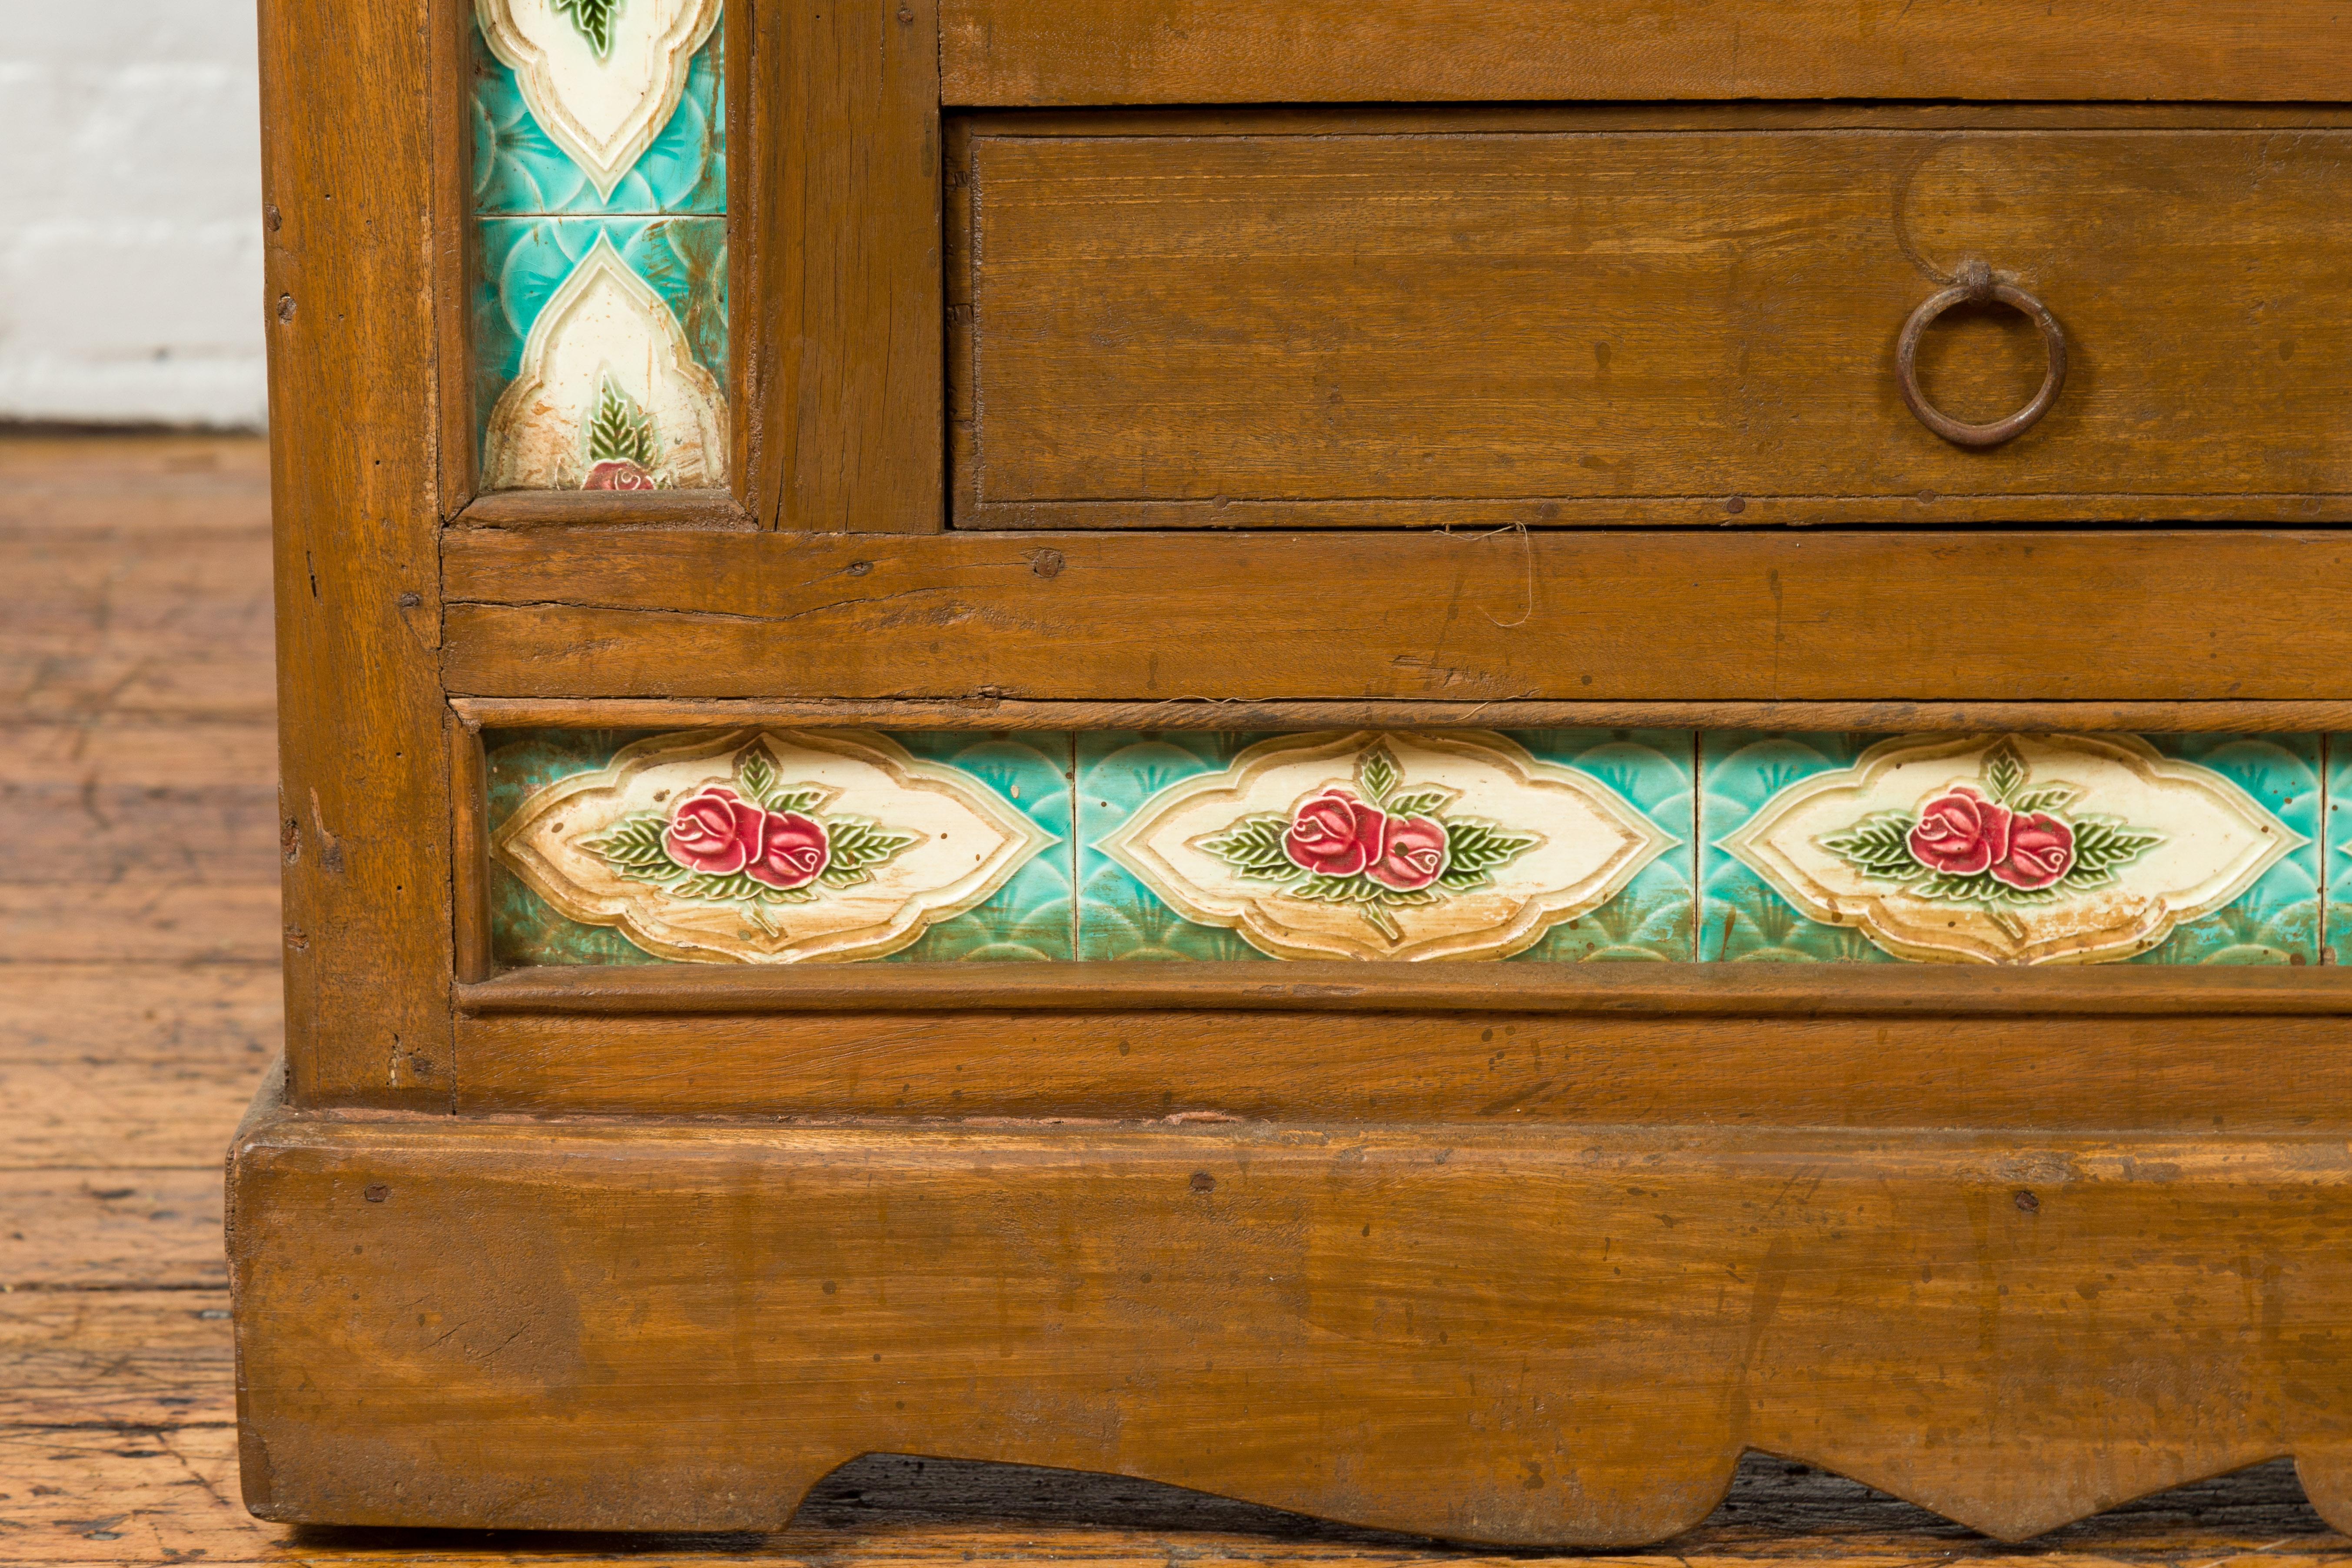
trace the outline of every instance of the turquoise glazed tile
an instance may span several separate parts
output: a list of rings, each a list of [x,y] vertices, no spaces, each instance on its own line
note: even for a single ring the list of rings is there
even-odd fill
[[[2322,874],[2325,885],[2326,963],[2336,963],[2352,962],[2352,734],[2332,734],[2323,738],[2327,783]]]
[[[1099,731],[1076,735],[1077,871],[1080,891],[1078,956],[1089,960],[1118,959],[1238,961],[1267,957],[1230,930],[1193,922],[1174,912],[1098,847],[1100,841],[1157,792],[1182,779],[1222,769],[1259,736],[1242,733],[1192,731],[1130,732]]]
[[[489,218],[478,224],[474,294],[475,408],[482,435],[485,488],[570,488],[588,483],[596,464],[613,455],[593,446],[591,426],[609,384],[623,413],[616,428],[646,427],[647,441],[635,455],[647,482],[613,488],[650,488],[656,481],[703,486],[723,481],[727,443],[728,279],[725,220],[718,217]],[[527,374],[544,393],[523,395],[524,408],[501,403],[511,385]],[[558,325],[533,346],[533,330],[553,304]]]
[[[1055,846],[1027,862],[1005,886],[981,905],[932,927],[915,944],[890,956],[890,961],[1067,961],[1075,955],[1073,907],[1072,758],[1070,736],[1058,733],[979,735],[963,732],[901,732],[890,736],[918,758],[947,764],[983,783],[1053,837]]]
[[[886,736],[919,761],[950,767],[1030,820],[1045,847],[983,902],[938,923],[885,961],[1066,961],[1073,955],[1070,737],[1060,734],[1012,736],[913,731]],[[571,920],[494,858],[489,880],[493,957],[499,964],[614,964],[671,962],[635,944],[618,929]],[[623,749],[655,733],[609,731],[538,730],[484,733],[489,828],[495,835],[537,793],[569,777],[604,769]]]
[[[2308,841],[2274,864],[2246,891],[2213,915],[2178,926],[2163,943],[2130,962],[2169,964],[2313,963],[2319,960],[2322,861],[2322,749],[2319,736],[2172,735],[2141,737],[2164,756],[2210,767],[2244,790],[2291,830]]]
[[[1858,931],[1814,921],[1793,907],[1750,868],[1721,847],[1722,838],[1742,826],[1780,791],[1815,774],[1849,766],[1880,736],[1718,731],[1701,734],[1699,772],[1699,956],[1703,962],[1898,962]]]
[[[1653,861],[1609,901],[1587,914],[1552,928],[1537,944],[1515,957],[1518,961],[1644,960],[1689,962],[1694,956],[1695,800],[1693,785],[1694,734],[1684,731],[1564,730],[1513,732],[1508,735],[1538,759],[1574,768],[1594,778],[1637,808],[1678,842],[1676,848]]]
[[[574,921],[551,907],[520,879],[492,858],[489,866],[488,896],[493,962],[501,966],[551,964],[639,964],[664,962],[628,941],[618,930]],[[571,776],[600,769],[637,735],[621,731],[546,729],[484,733],[488,824],[495,832],[531,794]]]
[[[481,215],[722,215],[726,210],[724,28],[719,26],[692,59],[678,107],[608,195],[601,195],[589,174],[551,138],[530,110],[515,71],[495,57],[477,21],[473,32],[473,168],[475,209]]]

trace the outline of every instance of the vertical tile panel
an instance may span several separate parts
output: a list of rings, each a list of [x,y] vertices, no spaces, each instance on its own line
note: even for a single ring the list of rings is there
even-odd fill
[[[625,100],[657,115],[671,81],[665,55],[631,47],[675,22],[689,39],[691,17],[711,21],[665,119],[635,121],[649,139],[627,167],[601,181],[590,170],[607,141],[578,129],[605,113],[563,90],[565,82],[610,80],[582,35],[530,33],[499,0],[488,0],[506,49],[529,51],[552,37],[572,51],[539,54],[555,67],[526,75],[498,57],[478,10],[472,26],[472,117],[476,269],[474,400],[484,489],[711,488],[726,484],[733,444],[728,394],[724,14],[698,0],[667,0],[615,14],[619,33],[606,54],[619,80],[638,69],[656,84],[652,98]],[[526,364],[532,332],[552,300],[567,308],[549,319],[541,359]],[[619,140],[616,157],[639,142]],[[522,380],[509,406],[499,400]]]
[[[1590,959],[1688,961],[1691,952],[1694,904],[1689,854],[1694,783],[1689,767],[1693,737],[1688,731],[1557,730],[1513,732],[1508,736],[1540,760],[1576,769],[1608,788],[1673,836],[1676,847],[1650,864],[1609,902],[1585,915],[1556,926],[1517,960],[1570,962]]]

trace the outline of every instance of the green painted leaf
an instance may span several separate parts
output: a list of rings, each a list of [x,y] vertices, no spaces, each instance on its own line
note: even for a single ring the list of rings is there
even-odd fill
[[[609,57],[613,47],[616,19],[624,0],[552,0],[559,12],[566,15],[601,59]]]
[[[1277,815],[1261,815],[1235,821],[1224,833],[1202,840],[1199,847],[1247,878],[1282,881],[1292,880],[1304,874],[1288,858],[1282,847],[1289,819]]]
[[[866,819],[853,817],[836,817],[824,820],[830,848],[829,866],[849,871],[863,871],[883,863],[921,840],[919,835],[887,830]]]
[[[2029,775],[2027,767],[2013,742],[2005,738],[1985,753],[1982,776],[1993,798],[2007,805],[2027,781]]]
[[[768,810],[783,809],[775,804],[776,770],[764,749],[755,745],[745,752],[739,762],[736,775],[737,784],[750,800]]]
[[[1447,819],[1449,872],[1487,873],[1508,863],[1539,842],[1538,835],[1507,831],[1495,823],[1475,818]]]
[[[2165,841],[2162,834],[2135,828],[2121,819],[2104,816],[2084,816],[2074,819],[2074,859],[2061,886],[2088,885],[2077,879],[2106,875]]]
[[[1400,816],[1435,816],[1457,796],[1458,792],[1442,788],[1432,787],[1414,790],[1397,796],[1387,803],[1385,809]]]
[[[2080,797],[2083,792],[2079,786],[2062,783],[2023,791],[2010,803],[2014,811],[2021,814],[2043,813],[2060,813]]]
[[[608,371],[601,378],[597,402],[585,431],[588,458],[591,463],[617,460],[633,462],[649,474],[656,468],[657,444],[654,417],[641,408]]]
[[[1365,904],[1376,902],[1383,889],[1365,877],[1339,878],[1325,876],[1309,876],[1287,889],[1290,895],[1313,901],[1335,903]]]
[[[617,821],[602,836],[582,841],[583,846],[625,874],[635,874],[651,869],[683,870],[671,859],[663,842],[667,820],[658,815],[639,815]]]
[[[835,793],[823,787],[806,786],[795,788],[779,785],[766,808],[776,811],[812,814]]]
[[[1357,780],[1360,787],[1371,804],[1386,807],[1390,794],[1401,781],[1402,773],[1398,763],[1385,744],[1376,744],[1360,758],[1357,768]]]
[[[1843,833],[1826,836],[1818,840],[1819,847],[1841,858],[1864,876],[1906,882],[1921,875],[1926,869],[1910,852],[1908,837],[1913,823],[1907,813],[1879,813],[1860,821]]]

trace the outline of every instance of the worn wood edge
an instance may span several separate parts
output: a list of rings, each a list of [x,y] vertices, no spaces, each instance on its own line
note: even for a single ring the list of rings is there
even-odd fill
[[[1211,1194],[1234,1182],[1236,1205],[1247,1205],[1258,1189],[1307,1191],[1321,1165],[1356,1181],[1350,1165],[1370,1160],[1406,1203],[1438,1165],[1538,1179],[1572,1166],[1581,1181],[1608,1169],[1642,1175],[1627,1211],[1641,1209],[1645,1187],[1698,1174],[1779,1194],[1771,1212],[1811,1202],[1824,1179],[1979,1193],[1987,1223],[2032,1224],[2054,1201],[2062,1211],[2152,1186],[2242,1194],[2242,1204],[2285,1188],[2330,1187],[2329,1173],[2342,1164],[2341,1136],[2274,1134],[2248,1138],[1686,1127],[1594,1130],[1581,1127],[1141,1125],[1055,1127],[1034,1122],[911,1128],[688,1120],[425,1117],[409,1111],[292,1112],[257,1103],[234,1147],[229,1203],[232,1213],[258,1222],[233,1235],[234,1277],[243,1280],[264,1227],[317,1221],[324,1201],[398,1202],[421,1177],[429,1203],[470,1181],[488,1183],[466,1213],[488,1221],[491,1210],[520,1201],[589,1212],[630,1163],[645,1162],[645,1191],[692,1194],[731,1159],[855,1170],[852,1181],[903,1187],[910,1206],[920,1202],[927,1177],[986,1172],[992,1201],[1013,1203],[1029,1182],[1153,1177],[1175,1191]],[[1995,1538],[2013,1542],[2174,1487],[2291,1455],[2315,1509],[2340,1528],[2344,1456],[2325,1433],[2280,1433],[2135,1467],[2129,1480],[2071,1485],[2066,1499],[2011,1496],[1985,1474],[1990,1456],[1936,1462],[1905,1480],[1906,1467],[1831,1438],[1822,1456],[1803,1441],[1738,1441],[1696,1474],[1671,1466],[1635,1515],[1606,1525],[1606,1533],[1451,1531],[1429,1512],[1426,1497],[1377,1518],[1340,1501],[1276,1503],[1335,1521],[1529,1547],[1664,1542],[1709,1516],[1727,1491],[1732,1468],[1744,1451],[1782,1455],[1908,1499]],[[391,1511],[326,1512],[272,1496],[268,1452],[248,1448],[246,1500],[256,1513],[272,1519],[355,1523],[610,1527],[572,1509],[459,1520],[431,1513],[432,1490],[394,1486]],[[905,1450],[888,1442],[851,1443],[839,1454],[800,1458],[775,1478],[777,1495],[648,1522],[652,1529],[762,1529],[742,1503],[790,1513],[812,1485],[855,1453]],[[1092,1464],[1072,1455],[1030,1461],[1201,1487],[1215,1495],[1265,1498],[1273,1475],[1213,1465],[1207,1473],[1165,1474],[1160,1463],[1122,1454]],[[249,1445],[269,1417],[247,1399],[246,1367],[256,1335],[289,1331],[240,1312],[241,1418]],[[369,1247],[366,1262],[333,1266],[360,1286],[381,1293],[395,1287],[389,1275],[372,1284],[360,1274],[381,1271],[387,1247]],[[1227,1222],[1265,1245],[1267,1215],[1237,1206]],[[312,1413],[334,1387],[304,1380],[296,1397]],[[258,1401],[285,1402],[289,1386],[256,1385]],[[851,1293],[872,1288],[842,1255]],[[917,1386],[895,1365],[887,1375],[901,1391]],[[1780,1280],[1747,1281],[1777,1298]],[[1157,1205],[1160,1194],[1136,1189],[1137,1201]],[[365,1419],[350,1409],[328,1423]]]
[[[475,729],[577,728],[642,729],[758,725],[782,729],[856,726],[912,731],[1266,731],[1351,728],[1520,730],[1645,728],[1874,733],[2321,733],[2352,729],[2352,700],[2027,701],[1702,701],[1222,700],[1113,700],[985,699],[824,700],[455,697],[450,703],[464,723]]]
[[[2352,521],[2352,495],[2319,492],[1950,494],[1823,496],[1735,494],[1466,499],[1299,499],[977,500],[982,444],[960,441],[956,527],[970,530],[1225,531],[1413,529],[1717,528],[1875,526],[1941,528],[1968,524],[2279,527]],[[971,383],[978,332],[968,329],[957,334],[959,384]]]
[[[457,513],[451,523],[456,528],[529,529],[573,526],[751,530],[757,525],[751,514],[730,489],[712,489],[637,492],[574,490],[510,490],[488,492],[475,497]]]
[[[1823,700],[2336,700],[2340,630],[2326,617],[2337,580],[2352,571],[2352,536],[2328,530],[2023,530],[1821,532],[1548,530],[1470,534],[1395,531],[1245,533],[1214,552],[1189,533],[950,531],[935,537],[651,531],[581,539],[566,531],[457,531],[444,534],[445,687],[472,696],[1129,699],[1139,697]],[[1265,570],[1273,559],[1309,580],[1383,584],[1377,638],[1353,597],[1302,598]],[[1849,647],[1857,595],[1911,607],[1867,662]],[[946,616],[961,628],[953,658],[938,638]],[[1197,627],[1186,640],[1151,635],[1167,623]]]
[[[2337,129],[2352,126],[2352,105],[2329,102],[2231,103],[2115,101],[1970,102],[1769,100],[1739,100],[1370,103],[998,108],[950,108],[949,124],[965,139],[1013,137],[1340,135],[1370,137],[1422,133],[1698,132],[1760,131],[2021,131],[2151,132]]]
[[[471,26],[472,7],[459,0],[427,0],[425,19],[431,54],[433,119],[435,133],[432,211],[428,230],[433,247],[433,307],[436,365],[438,488],[442,517],[456,516],[476,491],[478,460],[473,404],[471,279],[477,226],[472,209],[472,136],[467,115],[472,100],[467,29]]]
[[[452,59],[430,35],[431,6],[320,8],[277,0],[259,9],[264,199],[281,220],[266,230],[276,658],[281,791],[281,912],[290,1093],[317,1100],[447,1104],[452,1050],[446,899],[449,856],[441,664],[446,619],[439,588],[445,408],[429,363],[443,342],[435,294],[444,261],[433,240],[443,121],[434,100]],[[349,83],[315,68],[328,56],[367,61],[369,116],[356,132]]]
[[[1310,962],[1283,963],[1112,962],[733,967],[673,964],[530,967],[457,986],[457,1005],[467,1013],[621,1014],[1241,1010],[1244,1011],[1675,1014],[1744,1016],[1991,1016],[2352,1015],[2352,972],[2339,967],[2170,966],[2150,965],[2021,969],[1968,966],[1662,964],[1622,963],[1390,965]]]
[[[731,158],[723,194],[725,246],[729,269],[728,330],[730,369],[729,489],[746,526],[757,527],[764,480],[759,413],[765,393],[765,378],[749,348],[758,338],[766,310],[761,256],[760,180],[743,176]],[[764,58],[752,47],[754,5],[740,3],[724,9],[720,31],[726,66],[722,110],[727,146],[735,149],[744,169],[761,169],[768,156],[766,119],[753,117],[754,85]]]
[[[478,729],[453,718],[448,727],[451,804],[453,960],[455,980],[462,984],[486,980],[493,973],[491,929],[487,875],[488,811],[485,754]]]
[[[950,104],[980,107],[1529,100],[2332,100],[2352,96],[2343,64],[2314,43],[2332,19],[2316,5],[2196,8],[2169,14],[2116,5],[2080,16],[2019,1],[1885,17],[1872,5],[1753,5],[1720,20],[1706,5],[1609,6],[1576,0],[1519,7],[1501,21],[1484,8],[1459,5],[1311,4],[1286,6],[1278,19],[1209,0],[1169,0],[1119,8],[1091,27],[1055,29],[1056,8],[1030,0],[949,0],[942,17],[941,92]]]

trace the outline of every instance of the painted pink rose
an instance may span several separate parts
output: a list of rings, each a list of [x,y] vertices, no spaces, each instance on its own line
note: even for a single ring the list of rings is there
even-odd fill
[[[1302,868],[1319,875],[1344,879],[1360,875],[1384,855],[1388,818],[1385,813],[1359,800],[1350,791],[1335,785],[1299,805],[1284,837],[1284,849],[1288,858]]]
[[[1990,800],[1969,786],[1958,785],[1929,803],[1922,811],[1920,820],[1908,835],[1908,847],[1915,858],[1930,868],[1957,878],[1979,875],[2010,855],[2011,815],[2008,807]]]
[[[656,479],[642,467],[631,459],[606,459],[593,464],[583,484],[583,489],[606,490],[649,491],[658,489]]]
[[[677,864],[705,875],[732,876],[761,858],[766,849],[768,826],[772,815],[740,798],[731,788],[710,784],[678,803],[664,836],[664,847]]]
[[[814,819],[798,812],[765,813],[764,846],[761,853],[749,861],[745,868],[750,877],[771,887],[786,889],[803,887],[814,880],[825,868],[830,859],[829,839],[824,826]]]
[[[1381,885],[1398,891],[1414,891],[1429,887],[1446,870],[1449,858],[1447,832],[1444,826],[1429,816],[1391,816],[1386,821],[1386,846],[1381,857],[1368,867],[1368,875]]]
[[[2011,822],[2007,855],[1990,865],[1991,875],[2000,882],[2023,891],[2048,888],[2061,879],[2073,866],[2074,856],[2074,830],[2059,819],[2043,812],[2015,816]]]

